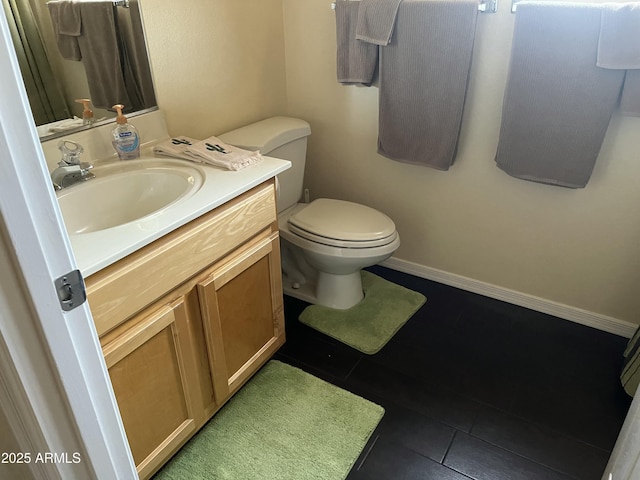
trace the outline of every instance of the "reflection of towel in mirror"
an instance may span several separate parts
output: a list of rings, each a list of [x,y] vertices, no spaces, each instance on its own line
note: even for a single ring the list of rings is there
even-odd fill
[[[213,136],[186,148],[186,152],[194,158],[208,164],[232,170],[238,170],[254,164],[262,160],[262,156],[259,151],[250,151],[226,144],[216,137]]]
[[[140,9],[138,0],[129,0],[129,8],[116,8],[115,12],[122,49],[125,54],[127,67],[125,71],[125,82],[128,88],[130,97],[132,88],[135,89],[139,105],[132,105],[132,109],[147,108],[157,105],[146,46]]]
[[[47,3],[57,35],[58,46],[64,58],[82,61],[85,68],[91,100],[95,107],[109,109],[115,104],[125,104],[125,113],[143,108],[140,89],[135,80],[126,46],[120,34],[119,20],[114,11],[115,7],[112,3],[99,0],[55,0]],[[66,18],[70,11],[74,15],[72,20]],[[63,34],[69,32],[75,35]],[[80,26],[76,26],[79,20]]]
[[[56,122],[52,124],[48,127],[48,133],[55,133],[64,131],[83,126],[83,119],[75,116],[73,118]]]
[[[54,133],[61,132],[80,127],[85,124],[83,119],[73,115],[73,118],[60,121],[52,123],[48,125],[48,133]],[[103,121],[107,119],[107,117],[100,117],[102,118],[95,119],[94,122],[99,122]]]
[[[110,109],[115,103],[121,103],[125,105],[126,111],[130,111],[133,106],[124,78],[123,68],[116,22],[114,14],[114,7],[111,2],[97,1],[82,1],[80,5],[82,20],[82,34],[78,39],[89,85],[92,102],[96,107]]]
[[[63,58],[78,61],[82,58],[78,42],[78,38],[81,34],[81,16],[78,2],[67,0],[56,0],[47,3],[51,18],[58,48]]]

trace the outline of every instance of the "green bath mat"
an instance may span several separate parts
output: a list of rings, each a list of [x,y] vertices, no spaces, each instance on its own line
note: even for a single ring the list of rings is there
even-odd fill
[[[245,385],[178,453],[153,479],[162,480],[344,480],[385,412],[383,408],[351,393],[334,386],[287,364],[272,360]]]
[[[301,322],[366,354],[374,354],[380,350],[420,307],[425,303],[426,299],[423,295],[388,281],[366,271],[362,271],[362,281],[365,298],[358,304],[348,310],[338,310],[323,306],[313,305],[308,306],[298,318]]]

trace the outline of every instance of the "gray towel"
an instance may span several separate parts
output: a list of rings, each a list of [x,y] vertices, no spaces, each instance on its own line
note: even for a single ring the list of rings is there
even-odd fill
[[[390,43],[396,21],[399,5],[402,0],[360,0],[360,6],[357,19],[356,38],[365,42],[384,46]]]
[[[151,72],[149,58],[148,58],[140,9],[138,0],[129,0],[129,8],[120,8],[116,9],[118,21],[120,29],[120,34],[124,40],[128,54],[128,58],[133,76],[132,85],[127,82],[127,88],[129,92],[134,89],[139,92],[138,96],[140,100],[139,104],[130,105],[132,109],[136,110],[153,107],[157,105]]]
[[[633,70],[627,70],[626,72],[624,85],[620,102],[620,111],[623,115],[630,116],[640,117],[640,69],[635,69]]]
[[[631,339],[629,340],[626,348],[623,354],[624,360],[622,370],[620,374],[620,379],[624,389],[629,396],[634,396],[640,384],[640,328],[638,328]]]
[[[609,3],[603,5],[598,50],[597,65],[602,68],[615,69],[628,69],[625,79],[620,105],[620,110],[623,115],[640,116],[640,3],[624,4]]]
[[[82,34],[77,38],[80,48],[89,86],[92,103],[97,108],[111,109],[114,104],[121,103],[130,111],[131,103],[124,80],[124,71],[118,37],[116,20],[113,3],[98,0],[86,1],[79,2],[82,19]]]
[[[356,84],[369,85],[373,82],[378,60],[378,46],[355,39],[356,26],[360,1],[340,1],[336,2],[335,14],[336,18],[337,52],[337,74],[338,82],[345,84]]]
[[[640,69],[640,3],[624,4],[609,3],[602,6],[601,23],[597,56],[597,67],[613,69]]]
[[[131,8],[120,8],[116,16],[116,9],[110,1],[98,0],[57,0],[46,3],[50,12],[59,50],[64,58],[83,62],[88,82],[90,95],[93,105],[99,108],[110,109],[115,104],[124,104],[126,113],[156,105],[156,101],[143,38],[135,33],[134,23],[142,29],[137,1],[131,0]]]
[[[63,0],[51,1],[46,3],[49,10],[58,49],[64,59],[78,61],[82,58],[78,42],[78,38],[81,34],[81,15],[79,6],[77,1]]]
[[[476,0],[405,0],[400,4],[394,41],[386,47],[381,47],[378,152],[391,159],[447,170],[454,161],[461,123],[475,34],[475,24],[478,10]]]
[[[625,71],[598,68],[595,64],[599,38],[601,10],[597,5],[550,2],[526,2],[518,3],[516,16],[509,75],[504,101],[499,143],[496,156],[497,165],[507,173],[517,178],[574,188],[584,187],[589,180],[612,114],[616,106]]]

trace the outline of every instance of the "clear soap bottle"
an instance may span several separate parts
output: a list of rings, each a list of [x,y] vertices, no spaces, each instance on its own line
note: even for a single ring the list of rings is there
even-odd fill
[[[121,160],[130,160],[139,158],[140,154],[140,138],[136,128],[127,122],[127,118],[121,113],[125,105],[118,104],[111,107],[117,111],[116,126],[112,132],[113,136],[112,144],[118,155]]]

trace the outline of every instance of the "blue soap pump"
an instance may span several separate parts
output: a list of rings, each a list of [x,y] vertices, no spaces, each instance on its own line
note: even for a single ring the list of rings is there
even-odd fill
[[[127,118],[121,113],[125,105],[118,104],[111,107],[117,111],[116,126],[112,132],[113,136],[112,144],[118,155],[121,160],[130,160],[139,158],[140,154],[140,138],[136,128],[127,122]]]

